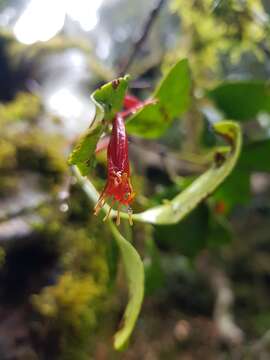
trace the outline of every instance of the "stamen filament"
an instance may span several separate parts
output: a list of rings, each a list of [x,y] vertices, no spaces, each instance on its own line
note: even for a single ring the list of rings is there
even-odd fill
[[[128,218],[130,226],[134,225],[133,224],[132,215],[132,209],[129,208],[128,211]]]
[[[116,225],[119,226],[120,224],[120,210],[121,204],[119,204],[117,210],[117,216]]]
[[[94,208],[94,215],[98,215],[98,214],[101,209],[105,204],[106,200],[106,196],[105,196],[102,194],[95,207]]]
[[[110,216],[110,214],[112,210],[113,206],[115,202],[115,200],[113,200],[111,205],[107,213],[103,219],[104,223]]]

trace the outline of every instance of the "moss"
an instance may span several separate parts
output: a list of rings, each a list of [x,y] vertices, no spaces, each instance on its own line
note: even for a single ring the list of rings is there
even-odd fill
[[[105,243],[96,240],[90,236],[87,228],[87,224],[84,224],[84,229],[78,228],[69,222],[63,226],[64,220],[61,215],[54,214],[53,208],[45,207],[40,211],[49,223],[40,230],[42,234],[59,255],[58,266],[62,272],[54,285],[48,286],[42,289],[40,293],[32,296],[31,299],[34,309],[41,317],[40,321],[43,329],[47,329],[46,340],[53,338],[53,341],[60,346],[55,353],[56,358],[62,360],[85,359],[89,359],[89,343],[97,323],[97,316],[102,310],[106,293],[108,288],[109,272],[107,263]]]
[[[15,145],[8,141],[4,139],[0,139],[0,169],[11,169],[15,167],[16,163],[16,149]]]
[[[66,162],[63,153],[63,147],[64,143],[60,137],[55,135],[47,134],[38,129],[35,129],[28,132],[17,141],[17,151],[18,165],[21,167],[28,167],[33,170],[37,170],[43,173],[49,173],[53,174],[65,172],[67,168]]]
[[[70,207],[69,216],[70,221],[80,223],[84,223],[88,221],[89,219],[89,214],[91,214],[91,209],[90,203],[82,189],[77,185],[74,185],[70,190],[70,196],[69,203]]]
[[[81,274],[91,274],[96,282],[105,286],[108,281],[109,274],[108,273],[108,269],[105,257],[106,255],[106,247],[104,243],[94,239],[93,237],[88,234],[87,229],[67,228],[64,235],[62,243],[62,250],[61,265],[64,267]]]
[[[20,170],[30,170],[38,172],[50,178],[53,183],[59,182],[62,178],[62,176],[68,169],[64,152],[65,142],[63,138],[59,136],[45,133],[41,130],[35,127],[24,132],[18,132],[8,133],[5,138],[2,139],[0,145],[0,159],[2,159],[2,167],[9,168],[16,168]]]
[[[19,93],[13,101],[0,105],[0,123],[2,126],[2,136],[0,142],[0,169],[7,170],[30,170],[40,172],[43,176],[43,180],[45,174],[45,183],[56,183],[62,180],[62,175],[67,171],[66,157],[64,153],[66,145],[64,138],[58,135],[47,133],[38,127],[38,124],[33,124],[41,112],[41,103],[39,98],[33,94],[25,93]],[[21,121],[20,127],[17,125],[18,121]]]
[[[2,125],[10,122],[22,120],[27,120],[32,121],[36,119],[39,114],[41,110],[41,103],[40,99],[36,95],[28,93],[20,92],[22,93],[18,93],[15,99],[5,104],[0,104],[0,122]]]
[[[81,319],[87,313],[88,320],[91,325],[95,325],[95,313],[90,311],[89,304],[101,294],[101,289],[95,282],[91,275],[77,276],[70,272],[66,272],[60,276],[56,285],[45,287],[39,295],[33,295],[32,300],[34,306],[40,314],[46,317],[55,319],[65,325],[70,326],[78,331],[80,329]]]
[[[87,358],[87,353],[88,341],[91,329],[95,326],[96,320],[96,303],[98,298],[102,292],[102,288],[94,280],[91,275],[87,275],[81,276],[75,275],[70,272],[66,272],[59,277],[57,284],[53,286],[45,287],[40,294],[32,296],[32,302],[37,311],[44,317],[50,320],[50,326],[54,333],[58,333],[60,337],[60,350],[57,358],[62,359],[79,359]]]
[[[16,190],[17,192],[19,180],[17,176],[3,175],[1,175],[0,178],[0,197],[5,198],[3,197],[8,197],[10,194],[15,192]]]

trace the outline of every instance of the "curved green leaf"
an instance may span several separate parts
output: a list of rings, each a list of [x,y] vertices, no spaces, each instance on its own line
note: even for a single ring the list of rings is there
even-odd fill
[[[134,327],[140,311],[143,299],[144,293],[144,269],[143,264],[137,252],[133,246],[122,236],[114,224],[110,222],[112,232],[119,247],[122,257],[128,283],[129,293],[129,301],[124,314],[123,324],[121,328],[115,335],[114,346],[116,350],[122,350],[127,344]]]
[[[129,80],[129,76],[124,76],[126,77],[116,79],[111,82],[104,85],[98,89],[91,95],[91,99],[96,106],[96,112],[95,117],[87,131],[82,136],[69,157],[68,161],[70,165],[76,165],[79,169],[82,175],[88,175],[94,163],[94,154],[97,142],[108,124],[102,120],[110,121],[122,107]]]
[[[183,59],[176,63],[160,83],[157,89],[152,96],[153,98],[158,100],[158,103],[149,105],[139,111],[128,119],[127,124],[127,131],[131,134],[137,135],[146,138],[153,138],[161,136],[169,127],[174,119],[181,115],[188,109],[190,102],[191,78],[187,59]]]
[[[163,205],[157,206],[138,214],[133,214],[133,219],[139,221],[155,224],[171,224],[179,222],[182,219],[204,199],[210,195],[224,180],[230,173],[234,167],[239,156],[242,142],[241,130],[237,123],[230,121],[215,123],[214,128],[217,134],[221,135],[226,140],[227,140],[230,146],[226,151],[217,150],[212,167],[198,178],[182,192],[169,202]]]

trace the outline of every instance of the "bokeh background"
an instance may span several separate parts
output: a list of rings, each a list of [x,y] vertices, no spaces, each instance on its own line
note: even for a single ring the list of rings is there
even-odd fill
[[[0,0],[0,303],[0,360],[163,359],[198,360],[253,359],[270,360],[270,86],[270,4],[267,0],[16,0]],[[133,236],[133,242],[143,258],[146,276],[144,305],[128,348],[122,353],[115,352],[112,345],[113,335],[118,327],[127,301],[127,288],[118,252],[108,226],[92,214],[93,208],[73,176],[67,164],[68,155],[79,136],[89,125],[96,111],[89,95],[99,86],[124,73],[132,75],[130,92],[143,100],[149,96],[164,73],[178,60],[187,57],[192,75],[192,102],[189,110],[160,137],[149,140],[142,137],[129,136],[134,188],[137,194],[134,210],[138,211],[163,202],[177,194],[209,167],[211,148],[218,142],[210,126],[215,122],[227,118],[240,122],[243,131],[244,146],[238,165],[222,186],[179,224],[172,226],[156,226],[137,224],[132,228],[122,225],[127,238]],[[104,154],[99,156],[93,178],[98,189],[102,189],[106,176],[106,159]]]

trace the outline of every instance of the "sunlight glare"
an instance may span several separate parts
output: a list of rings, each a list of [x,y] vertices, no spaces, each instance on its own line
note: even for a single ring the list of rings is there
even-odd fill
[[[66,14],[73,20],[78,22],[84,31],[90,31],[98,24],[98,11],[103,1],[104,0],[31,0],[15,24],[14,29],[14,33],[17,39],[22,43],[30,45],[38,41],[47,41],[57,34],[61,30],[64,25]]]
[[[103,0],[67,0],[66,3],[66,12],[73,20],[78,21],[80,25],[84,31],[89,31],[91,30],[97,25],[98,21],[98,9],[99,9],[101,5]]]
[[[69,90],[64,88],[62,88],[54,92],[50,97],[49,102],[49,106],[51,110],[52,111],[57,115],[62,117],[67,118],[73,117],[76,118],[80,116],[83,110],[83,106],[81,102],[79,101],[78,97]]]
[[[65,17],[65,13],[63,5],[63,0],[31,0],[27,7],[19,18],[14,27],[14,32],[17,39],[21,42],[25,44],[32,44],[38,41],[47,41],[55,35],[60,31],[64,24]]]

